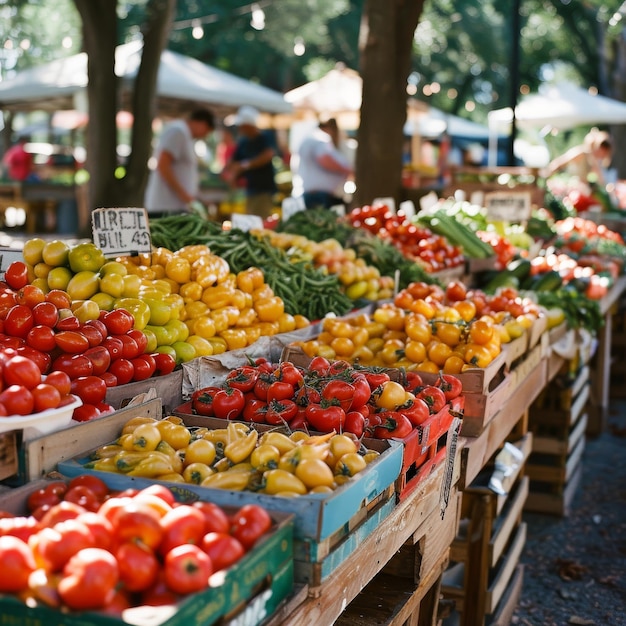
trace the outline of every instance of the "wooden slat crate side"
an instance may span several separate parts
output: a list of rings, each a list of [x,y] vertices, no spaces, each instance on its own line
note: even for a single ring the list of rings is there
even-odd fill
[[[518,564],[508,587],[503,594],[499,604],[491,618],[490,626],[510,626],[514,613],[522,594],[524,571],[524,564]]]
[[[569,482],[556,494],[552,489],[552,485],[547,486],[545,483],[539,483],[531,482],[529,494],[525,506],[526,511],[559,516],[567,516],[569,514],[573,500],[577,492],[582,476],[582,466],[579,466],[574,472]]]
[[[0,434],[0,481],[14,476],[18,471],[18,454],[17,431],[9,431],[4,433]]]
[[[527,527],[526,523],[522,522],[518,528],[507,552],[501,560],[501,564],[494,573],[493,581],[488,588],[486,596],[486,613],[491,614],[496,610],[500,601],[509,585],[519,561],[526,541]]]

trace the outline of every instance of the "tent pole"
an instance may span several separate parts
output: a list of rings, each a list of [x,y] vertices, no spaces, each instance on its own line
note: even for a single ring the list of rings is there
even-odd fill
[[[520,63],[520,28],[521,24],[520,13],[520,6],[521,0],[513,0],[513,5],[511,25],[512,30],[511,35],[511,40],[510,73],[511,78],[510,85],[510,106],[512,110],[512,122],[510,139],[510,143],[508,147],[508,160],[509,166],[515,166],[514,146],[517,133],[516,114],[515,112],[518,100],[520,77],[519,65]]]

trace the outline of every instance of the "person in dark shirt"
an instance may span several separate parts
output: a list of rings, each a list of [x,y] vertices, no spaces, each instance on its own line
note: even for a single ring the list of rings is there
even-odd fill
[[[273,199],[276,189],[274,168],[272,162],[275,152],[269,139],[258,127],[259,112],[255,108],[248,106],[242,106],[238,111],[235,122],[238,127],[239,137],[235,151],[231,160],[225,169],[225,176],[234,182],[241,177],[245,180],[246,202],[246,212],[253,215],[257,215],[265,219],[270,216],[274,207]]]

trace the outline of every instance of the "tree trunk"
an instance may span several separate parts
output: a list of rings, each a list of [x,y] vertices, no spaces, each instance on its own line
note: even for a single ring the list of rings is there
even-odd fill
[[[626,102],[626,28],[624,28],[615,45],[614,55],[615,61],[613,76],[613,97],[622,102]],[[626,125],[620,124],[612,127],[611,132],[614,148],[612,165],[617,169],[618,177],[621,181],[626,178],[626,151],[620,149],[626,141]]]
[[[363,82],[363,91],[360,126],[357,133],[358,147],[356,158],[356,190],[354,198],[355,206],[370,203],[377,197],[392,197],[398,201],[401,191],[403,130],[406,119],[407,96],[406,87],[411,65],[411,54],[414,35],[425,0],[367,0],[363,12],[360,35],[360,71]]]
[[[149,0],[147,7],[147,19],[143,30],[144,42],[141,62],[132,96],[132,112],[134,117],[130,155],[127,165],[126,176],[121,180],[114,177],[117,166],[117,137],[116,116],[121,104],[121,97],[119,81],[115,74],[115,51],[118,40],[116,3],[109,0],[74,0],[82,20],[84,50],[88,56],[88,103],[89,122],[87,130],[87,168],[90,174],[88,200],[89,208],[143,205],[143,194],[147,178],[147,162],[150,154],[152,134],[151,129],[156,103],[156,83],[161,53],[166,44],[174,14],[176,0]],[[90,224],[81,224],[81,234],[86,235],[90,233]]]

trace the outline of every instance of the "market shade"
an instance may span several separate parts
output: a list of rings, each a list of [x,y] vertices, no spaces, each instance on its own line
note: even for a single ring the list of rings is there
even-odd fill
[[[547,126],[559,130],[566,130],[580,126],[599,124],[626,124],[626,103],[599,95],[594,95],[586,89],[570,83],[561,83],[546,86],[537,93],[523,97],[515,110],[516,124],[521,128],[542,128]],[[512,118],[511,107],[489,112],[489,127],[503,129],[510,125]]]
[[[234,110],[245,103],[268,113],[288,113],[293,109],[281,93],[212,67],[192,58],[165,49],[162,53],[157,82],[158,108],[160,113],[177,114],[195,105],[210,105],[221,112]],[[27,69],[10,79],[0,82],[0,108],[6,110],[43,110],[50,111],[81,108],[77,105],[84,96],[87,83],[87,53],[79,54]],[[142,42],[133,42],[118,46],[116,53],[116,74],[123,79],[123,96],[127,98],[140,64]]]

